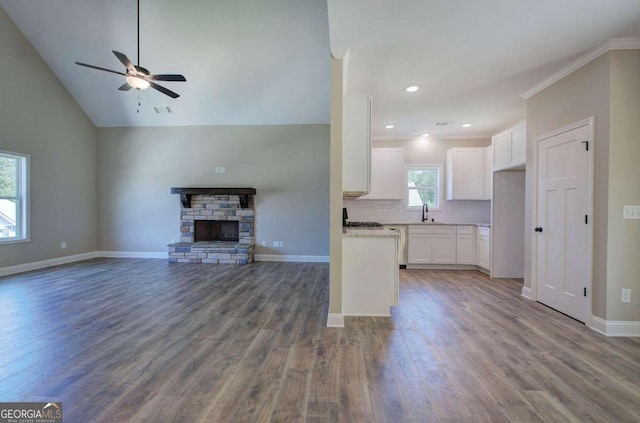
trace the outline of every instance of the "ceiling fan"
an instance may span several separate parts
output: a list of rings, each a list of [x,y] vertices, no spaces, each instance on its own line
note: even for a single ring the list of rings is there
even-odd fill
[[[128,57],[124,54],[114,50],[112,51],[117,58],[126,67],[126,72],[121,72],[92,65],[79,62],[74,62],[78,65],[121,75],[125,76],[126,82],[118,88],[122,91],[127,91],[133,88],[139,90],[143,90],[151,87],[172,98],[178,98],[180,95],[152,81],[178,81],[185,82],[186,78],[182,75],[178,74],[152,74],[146,68],[139,66],[140,60],[140,0],[138,0],[137,33],[138,65],[134,65]]]

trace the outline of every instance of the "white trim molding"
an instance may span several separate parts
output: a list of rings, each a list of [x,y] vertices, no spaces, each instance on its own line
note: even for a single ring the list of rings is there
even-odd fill
[[[168,259],[168,252],[148,252],[126,251],[96,251],[97,257],[114,258],[136,258],[159,259]]]
[[[599,317],[591,315],[591,329],[609,337],[640,337],[640,321],[607,321]]]
[[[45,260],[0,268],[0,277],[20,273],[66,264],[94,258],[98,257],[97,252],[92,252],[88,253],[84,253],[75,255],[61,257]]]
[[[326,327],[340,328],[344,328],[344,316],[340,313],[330,313],[328,314],[327,323]]]
[[[254,257],[255,261],[270,262],[314,262],[329,263],[329,256],[319,256],[297,255],[276,255],[260,254],[256,254]]]
[[[533,300],[533,293],[532,288],[525,286],[522,287],[521,296],[529,300]]]
[[[612,50],[621,50],[640,49],[640,38],[620,38],[616,39],[610,39],[608,43],[593,49],[589,51],[574,61],[559,70],[520,95],[524,99],[526,100],[557,82],[572,73]]]

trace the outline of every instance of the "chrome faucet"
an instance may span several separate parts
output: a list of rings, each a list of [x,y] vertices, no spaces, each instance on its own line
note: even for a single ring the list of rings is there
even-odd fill
[[[422,212],[422,222],[428,221],[428,215],[429,209],[428,211],[428,206],[425,202],[423,205]]]

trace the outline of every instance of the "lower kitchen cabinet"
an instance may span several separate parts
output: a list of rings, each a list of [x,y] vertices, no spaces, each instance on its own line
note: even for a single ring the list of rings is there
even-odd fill
[[[383,230],[360,231],[359,235],[344,235],[342,243],[342,314],[348,316],[390,316],[390,307],[399,304],[399,275],[398,248],[399,234],[393,231]],[[358,231],[351,231],[352,234]]]
[[[425,225],[410,225],[409,230],[408,253],[408,264],[456,264],[456,226],[439,225],[435,226]]]
[[[475,226],[458,226],[456,229],[456,249],[457,253],[456,260],[456,264],[472,265],[476,264],[476,237]]]
[[[485,227],[478,227],[477,232],[477,249],[476,264],[480,267],[490,271],[491,269],[491,228]]]

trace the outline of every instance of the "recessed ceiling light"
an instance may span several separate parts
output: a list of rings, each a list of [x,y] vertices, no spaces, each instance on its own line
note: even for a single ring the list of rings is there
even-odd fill
[[[470,123],[466,123],[461,125],[463,126],[461,127],[467,128],[473,125]]]
[[[415,92],[419,90],[419,87],[414,85],[413,85],[406,88],[406,91],[411,93]]]
[[[389,124],[385,126],[386,129],[390,129],[394,128],[394,125],[390,124]]]
[[[426,133],[422,134],[422,137],[428,137],[431,135],[429,133]]]

